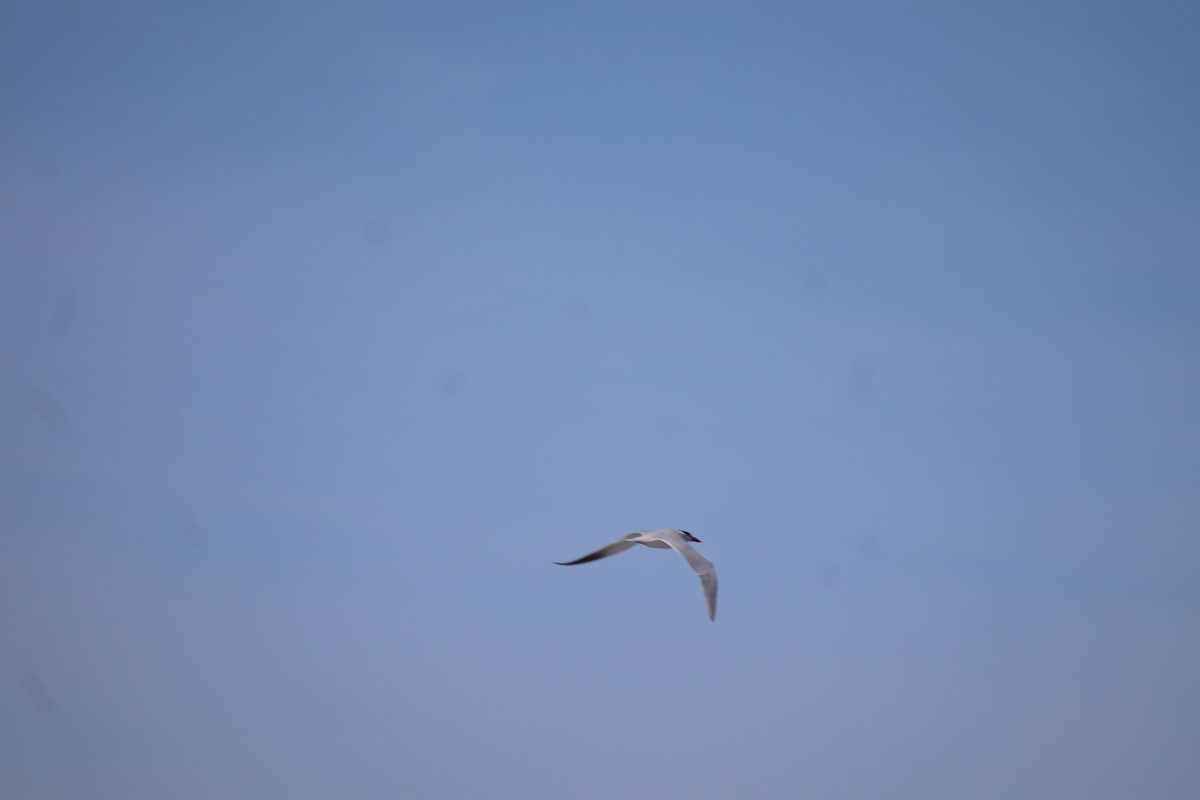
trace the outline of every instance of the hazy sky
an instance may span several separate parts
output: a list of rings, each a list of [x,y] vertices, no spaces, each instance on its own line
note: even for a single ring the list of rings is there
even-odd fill
[[[284,4],[17,2],[0,9],[0,792],[13,798],[867,798],[1188,798],[1200,796],[1200,348],[1200,7],[1193,3],[472,3]],[[695,576],[676,555],[643,548],[595,565],[555,567],[635,529],[687,528],[721,576],[719,616],[710,623]]]

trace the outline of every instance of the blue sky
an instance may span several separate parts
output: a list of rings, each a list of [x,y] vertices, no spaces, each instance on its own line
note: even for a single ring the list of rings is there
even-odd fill
[[[1190,4],[493,4],[205,5],[15,2],[0,11],[0,794],[25,797],[728,797],[927,798],[1192,797],[1199,791],[1200,553],[1200,187],[1197,12]],[[641,549],[597,565],[555,567],[629,531],[660,526],[693,531],[722,580],[718,620],[708,622],[695,576],[673,554]]]

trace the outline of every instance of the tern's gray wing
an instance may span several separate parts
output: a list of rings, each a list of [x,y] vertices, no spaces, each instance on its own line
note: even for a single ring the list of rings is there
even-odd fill
[[[638,542],[629,540],[628,538],[623,538],[589,554],[572,561],[566,562],[553,562],[559,565],[573,565],[585,563],[604,558],[624,551],[634,546]]]
[[[687,542],[680,534],[673,535],[660,535],[662,540],[681,555],[699,576],[706,601],[710,620],[715,620],[717,593],[717,579],[714,566],[711,562],[692,547]]]

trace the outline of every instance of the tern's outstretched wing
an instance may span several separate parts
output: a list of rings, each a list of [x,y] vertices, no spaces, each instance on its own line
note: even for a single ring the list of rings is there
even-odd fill
[[[661,535],[661,539],[681,555],[699,576],[706,601],[710,620],[715,620],[717,593],[717,579],[713,564],[696,550],[678,533],[674,535]]]
[[[590,562],[620,553],[634,546],[638,542],[629,540],[628,538],[623,538],[589,554],[572,561],[566,562],[553,562],[559,565],[575,565]]]

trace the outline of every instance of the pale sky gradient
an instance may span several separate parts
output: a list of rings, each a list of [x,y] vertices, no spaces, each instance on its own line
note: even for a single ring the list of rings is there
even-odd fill
[[[1200,48],[1196,3],[526,3],[186,4],[16,2],[0,12],[0,796],[15,798],[656,798],[1122,799],[1200,797]],[[594,565],[556,567],[631,530],[687,528],[721,576],[719,616],[709,623],[695,576],[676,555],[642,548]]]

